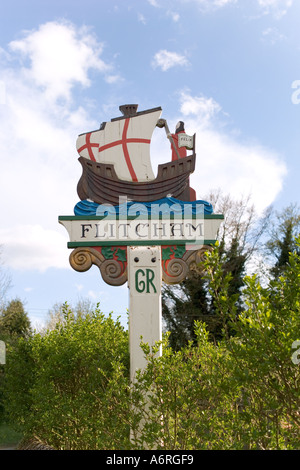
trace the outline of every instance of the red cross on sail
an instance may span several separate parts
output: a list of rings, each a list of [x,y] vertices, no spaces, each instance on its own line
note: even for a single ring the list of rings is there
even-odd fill
[[[99,130],[79,135],[76,144],[77,150],[80,156],[101,163],[106,163],[113,164],[117,175],[121,180],[138,182],[152,181],[155,177],[151,166],[150,155],[150,145],[153,132],[157,122],[161,114],[161,108],[141,112],[129,117],[127,116],[114,119],[112,121],[104,123]]]

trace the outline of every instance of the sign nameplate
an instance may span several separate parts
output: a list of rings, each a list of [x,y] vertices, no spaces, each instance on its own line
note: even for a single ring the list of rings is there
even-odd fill
[[[63,216],[59,217],[59,221],[67,230],[70,238],[69,247],[80,246],[89,246],[107,244],[149,244],[150,239],[152,244],[157,245],[178,242],[183,242],[199,244],[207,244],[216,238],[216,234],[223,219],[220,215],[210,215],[210,216],[167,219],[153,219],[137,218],[133,220],[118,220],[107,217],[102,218],[98,217],[89,218],[85,218],[73,216]]]

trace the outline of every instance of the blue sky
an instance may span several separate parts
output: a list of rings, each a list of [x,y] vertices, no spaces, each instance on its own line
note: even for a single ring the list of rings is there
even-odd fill
[[[271,204],[278,210],[299,199],[300,107],[300,37],[300,2],[293,0],[113,0],[42,0],[12,0],[1,6],[0,29],[0,147],[1,152],[0,191],[2,260],[13,281],[7,298],[20,297],[24,302],[33,324],[42,324],[54,303],[66,301],[74,304],[81,297],[99,303],[104,312],[114,311],[125,319],[128,306],[128,287],[108,287],[102,280],[96,267],[85,273],[77,273],[69,267],[66,230],[58,223],[58,215],[72,215],[74,206],[78,201],[76,186],[81,173],[75,146],[77,135],[99,127],[100,123],[119,115],[119,104],[139,103],[139,110],[160,106],[171,130],[179,119],[184,121],[187,133],[197,133],[197,166],[191,180],[200,200],[211,190],[219,188],[237,198],[250,195],[259,213]],[[170,160],[170,149],[163,130],[156,129],[150,152],[154,171],[158,163]]]

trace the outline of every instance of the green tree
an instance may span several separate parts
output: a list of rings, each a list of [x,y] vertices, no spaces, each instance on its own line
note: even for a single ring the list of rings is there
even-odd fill
[[[20,339],[7,364],[7,398],[10,417],[30,436],[34,435],[58,449],[101,449],[226,450],[251,449],[255,450],[298,449],[300,437],[299,409],[300,405],[299,386],[300,377],[299,352],[292,349],[300,340],[300,288],[299,237],[296,243],[297,250],[290,254],[288,265],[281,276],[263,287],[257,275],[244,277],[244,304],[237,319],[238,306],[235,296],[230,294],[231,273],[224,274],[223,262],[217,249],[208,254],[205,263],[205,275],[216,312],[222,324],[223,332],[222,339],[216,343],[211,342],[205,323],[198,321],[195,328],[196,339],[178,350],[171,348],[167,334],[162,341],[163,356],[156,356],[159,344],[154,349],[145,343],[141,345],[147,360],[146,370],[137,372],[135,383],[129,385],[128,333],[110,317],[106,318],[97,309],[93,314],[78,318],[65,306],[64,321],[45,335],[35,334],[27,341]]]
[[[7,291],[8,291],[11,285],[11,279],[6,269],[4,268],[2,260],[0,258],[0,309],[1,311],[4,307]],[[0,244],[0,256],[1,258],[2,251],[2,247]]]
[[[272,281],[265,288],[260,284],[258,275],[244,277],[244,304],[237,318],[238,307],[234,296],[230,295],[231,272],[224,276],[223,264],[218,250],[209,253],[205,262],[206,276],[209,282],[209,292],[214,301],[215,308],[222,323],[224,332],[222,340],[215,344],[209,341],[205,323],[196,322],[196,341],[194,345],[189,344],[177,351],[172,351],[168,344],[164,343],[164,355],[157,359],[145,344],[144,349],[148,356],[149,365],[145,373],[139,377],[139,384],[150,402],[147,406],[144,398],[147,419],[141,433],[137,437],[137,442],[141,445],[166,449],[200,449],[221,450],[232,449],[271,450],[298,449],[300,436],[299,408],[300,404],[299,386],[300,374],[299,364],[300,298],[300,268],[299,257],[300,237],[297,238],[295,251],[290,255],[288,266],[281,277]],[[293,350],[294,344],[298,344],[298,352]],[[229,335],[229,328],[234,330],[234,335]]]
[[[284,275],[262,288],[257,275],[244,277],[244,303],[239,315],[235,296],[230,295],[231,273],[224,274],[223,264],[218,250],[213,250],[207,257],[205,264],[206,277],[209,282],[209,294],[214,300],[214,305],[224,329],[222,340],[215,344],[211,342],[204,323],[196,322],[196,341],[176,351],[171,348],[166,337],[163,343],[163,355],[157,358],[147,345],[142,345],[148,360],[148,368],[137,377],[132,393],[135,417],[131,416],[136,425],[133,429],[135,448],[235,450],[250,449],[257,450],[298,449],[300,436],[299,408],[300,404],[299,387],[300,373],[299,362],[292,360],[295,341],[299,341],[300,321],[300,264],[297,250],[290,254],[289,263]],[[295,245],[300,248],[300,236]],[[235,335],[230,335],[229,328],[234,330]]]
[[[23,304],[19,299],[15,299],[8,302],[3,308],[0,313],[0,340],[4,341],[7,353],[6,352],[6,357],[10,350],[15,346],[19,338],[28,338],[31,333],[31,328],[30,321],[26,312]],[[3,402],[3,390],[5,378],[5,372],[6,366],[2,365],[0,368],[0,421],[4,419],[5,409]]]
[[[248,448],[273,449],[282,449],[297,448],[300,436],[299,408],[300,404],[299,388],[300,372],[299,365],[292,362],[293,345],[299,339],[300,323],[299,309],[300,301],[300,269],[299,258],[300,236],[295,241],[295,251],[290,254],[288,263],[282,276],[272,281],[265,288],[260,284],[258,275],[249,276],[245,278],[244,298],[245,306],[237,321],[235,302],[228,293],[230,275],[224,279],[218,258],[218,252],[214,253],[206,265],[210,283],[211,294],[215,299],[215,303],[220,315],[224,320],[225,333],[229,320],[235,332],[234,336],[226,340],[225,345],[230,355],[231,385],[240,389],[240,410],[239,417],[244,445]]]
[[[182,282],[179,286],[164,285],[162,291],[162,314],[165,325],[165,329],[171,333],[169,340],[170,345],[173,349],[178,350],[190,341],[195,341],[196,337],[194,329],[195,320],[201,320],[206,321],[212,331],[215,330],[214,318],[210,313],[206,282],[201,276],[194,272],[191,272],[188,278]]]
[[[0,314],[0,337],[12,341],[20,337],[27,337],[31,332],[31,326],[30,321],[28,315],[25,311],[23,303],[20,299],[16,298],[16,299],[10,301],[5,305]]]
[[[10,419],[28,437],[36,436],[58,449],[83,449],[110,448],[109,446],[125,445],[129,438],[128,424],[120,421],[114,410],[114,402],[119,393],[127,394],[128,401],[129,381],[128,335],[119,322],[114,322],[111,317],[105,317],[97,307],[93,313],[78,317],[66,304],[63,311],[63,322],[56,324],[55,328],[46,333],[34,335],[26,341],[22,338],[7,359],[6,372],[5,406]],[[123,406],[127,401],[123,398]]]
[[[48,319],[45,326],[42,330],[42,332],[46,332],[46,331],[54,329],[58,323],[62,323],[65,319],[65,303],[55,303],[48,313]],[[93,313],[96,308],[96,304],[93,303],[90,299],[86,298],[81,298],[74,306],[70,306],[70,310],[72,310],[74,317],[77,318],[84,317]]]
[[[239,200],[235,200],[228,195],[224,195],[219,191],[214,191],[205,198],[211,202],[214,208],[214,212],[224,214],[224,221],[221,225],[218,237],[218,249],[223,268],[224,277],[231,272],[229,294],[235,297],[237,308],[237,316],[241,310],[243,302],[241,294],[243,285],[243,279],[248,265],[261,245],[261,239],[268,225],[271,211],[267,210],[261,217],[258,216],[249,198],[243,198]],[[194,321],[200,320],[205,322],[212,340],[220,340],[222,336],[222,322],[218,315],[214,306],[214,299],[209,296],[208,280],[203,277],[203,273],[193,273],[189,274],[188,278],[178,286],[163,286],[163,307],[162,311],[166,329],[171,332],[170,344],[178,350],[190,340],[195,340],[194,327]]]
[[[299,252],[296,242],[296,237],[300,232],[300,207],[296,204],[290,204],[290,205],[274,215],[273,220],[273,227],[270,234],[270,238],[266,245],[266,250],[270,257],[270,262],[272,263],[272,267],[270,271],[273,277],[278,277],[286,268],[289,262],[290,253],[295,250]]]

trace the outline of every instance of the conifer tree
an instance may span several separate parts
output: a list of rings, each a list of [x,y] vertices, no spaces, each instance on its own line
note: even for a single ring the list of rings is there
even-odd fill
[[[31,332],[31,327],[29,317],[25,311],[24,306],[20,299],[17,298],[7,303],[4,307],[0,313],[0,339],[4,338],[9,341],[12,341],[18,338],[23,337],[27,337]]]

